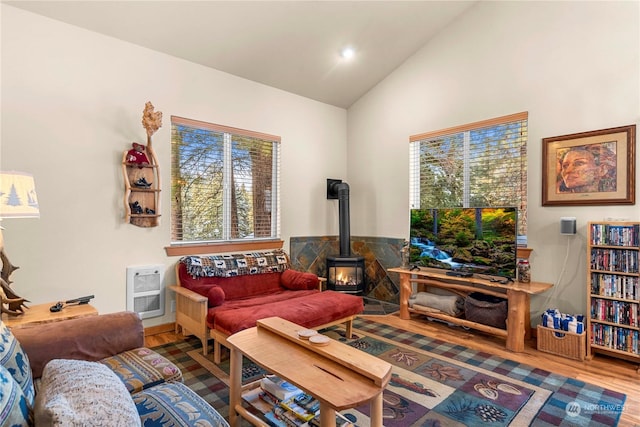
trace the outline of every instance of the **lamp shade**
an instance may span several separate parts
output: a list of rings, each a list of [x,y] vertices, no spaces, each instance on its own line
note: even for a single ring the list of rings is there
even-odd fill
[[[38,201],[35,189],[35,182],[33,176],[27,173],[11,171],[12,172],[0,172],[0,218],[40,218]]]

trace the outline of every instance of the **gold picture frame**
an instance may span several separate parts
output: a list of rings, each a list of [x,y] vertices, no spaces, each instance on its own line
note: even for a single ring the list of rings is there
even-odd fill
[[[635,205],[635,137],[636,125],[630,125],[613,128],[546,138],[542,139],[542,206],[599,205]]]

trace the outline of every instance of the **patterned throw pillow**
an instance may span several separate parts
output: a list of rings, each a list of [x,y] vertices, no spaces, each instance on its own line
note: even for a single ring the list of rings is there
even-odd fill
[[[20,386],[29,405],[32,406],[34,401],[35,393],[33,382],[31,367],[27,355],[22,349],[21,345],[16,339],[9,328],[4,323],[0,322],[0,364],[6,368]]]
[[[0,426],[25,427],[32,425],[31,416],[29,409],[29,405],[19,385],[14,379],[7,369],[0,365]]]

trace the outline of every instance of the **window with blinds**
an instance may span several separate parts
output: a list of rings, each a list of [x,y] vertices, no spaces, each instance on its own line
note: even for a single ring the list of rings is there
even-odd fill
[[[172,134],[171,139],[171,244],[190,243],[208,243],[279,238],[280,233],[279,208],[280,137],[172,116],[171,121]]]
[[[438,131],[410,136],[410,208],[477,207],[501,207],[512,206],[518,208],[518,236],[526,236],[527,226],[527,131],[528,113],[524,112]]]

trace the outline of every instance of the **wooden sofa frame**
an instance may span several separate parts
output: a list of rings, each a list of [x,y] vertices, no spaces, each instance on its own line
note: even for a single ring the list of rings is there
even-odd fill
[[[213,347],[214,354],[213,355],[214,363],[218,365],[221,361],[221,346],[228,348],[227,340],[228,335],[214,329],[210,329],[207,324],[208,298],[181,286],[179,275],[179,263],[175,264],[176,281],[176,285],[170,285],[169,289],[175,291],[176,305],[176,310],[175,333],[185,336],[189,335],[193,335],[201,340],[204,355],[208,355],[208,342],[211,337],[214,340]],[[347,338],[352,336],[353,321],[356,316],[352,315],[326,324],[315,327],[312,329],[320,329],[339,324],[345,323],[345,331]],[[319,289],[322,292],[323,286],[324,278],[320,278]]]

